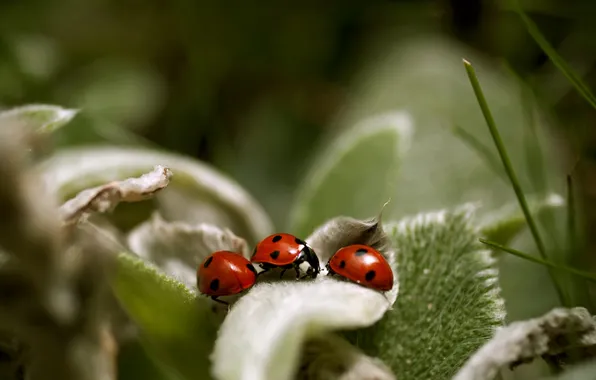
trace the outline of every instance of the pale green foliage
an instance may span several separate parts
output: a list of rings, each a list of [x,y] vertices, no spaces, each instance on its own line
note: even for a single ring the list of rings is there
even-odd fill
[[[211,305],[207,299],[199,298],[183,285],[161,274],[149,264],[126,253],[118,255],[117,273],[112,281],[112,286],[116,295],[129,315],[140,327],[142,332],[141,339],[147,349],[175,372],[189,379],[209,379],[209,358],[217,328],[217,323],[210,309]]]
[[[471,208],[463,208],[453,212],[445,211],[423,214],[394,223],[388,224],[385,228],[397,250],[397,266],[400,278],[400,293],[392,309],[387,312],[382,320],[372,327],[349,334],[352,341],[370,355],[378,357],[391,367],[399,380],[420,379],[448,379],[453,376],[470,355],[490,339],[496,327],[503,324],[505,315],[498,288],[497,271],[489,254],[477,241],[478,232],[471,226]]]
[[[535,167],[526,165],[527,159],[544,158],[538,150],[527,151],[527,144],[522,137],[524,128],[528,128],[523,111],[523,102],[515,97],[522,92],[515,78],[493,66],[483,57],[459,44],[435,35],[429,35],[383,47],[378,59],[372,59],[362,78],[355,82],[353,96],[336,122],[342,126],[350,125],[360,120],[397,109],[408,110],[415,125],[411,148],[401,161],[396,190],[385,216],[397,218],[428,210],[452,207],[468,202],[482,201],[483,208],[480,212],[493,210],[515,200],[515,195],[509,183],[503,180],[478,152],[453,132],[452,126],[456,125],[491,151],[487,153],[499,164],[498,155],[461,62],[463,56],[474,63],[500,132],[524,191],[532,194],[538,187],[532,180]],[[533,140],[546,151],[549,146],[543,126],[545,120],[537,114],[537,121],[540,126]],[[546,157],[546,164],[556,175],[554,157]],[[554,178],[547,178],[550,185]],[[551,191],[561,191],[555,187]]]
[[[492,212],[486,214],[480,224],[481,233],[488,239],[503,244],[507,244],[525,229],[527,225],[525,217],[519,206],[518,202],[507,205],[496,211]],[[558,194],[552,194],[545,197],[536,197],[528,198],[528,206],[533,217],[538,218],[542,216],[551,209],[563,207],[564,201]]]
[[[304,180],[292,213],[290,230],[296,234],[305,236],[317,226],[338,215],[349,215],[356,218],[364,218],[376,213],[394,192],[401,160],[409,148],[412,131],[411,119],[404,113],[389,113],[362,121],[346,132],[332,144],[324,149],[318,162]]]
[[[596,360],[592,360],[585,363],[569,369],[563,373],[558,376],[549,377],[548,380],[593,380],[596,376]]]
[[[34,130],[45,133],[50,133],[70,122],[74,116],[78,113],[78,110],[72,109],[68,109],[52,105],[28,105],[0,112],[0,122],[9,121],[21,123]]]

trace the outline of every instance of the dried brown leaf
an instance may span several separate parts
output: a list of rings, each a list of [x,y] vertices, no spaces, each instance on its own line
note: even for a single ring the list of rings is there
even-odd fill
[[[61,218],[66,224],[76,223],[84,213],[97,212],[103,213],[112,210],[121,202],[137,202],[151,198],[155,193],[165,188],[169,183],[172,173],[169,168],[159,165],[154,170],[139,177],[131,178],[121,181],[117,181],[82,191],[74,198],[64,203],[59,210]]]

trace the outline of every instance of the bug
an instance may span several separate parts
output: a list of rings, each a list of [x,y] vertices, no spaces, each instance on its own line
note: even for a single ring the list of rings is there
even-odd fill
[[[295,269],[297,279],[307,277],[316,278],[320,271],[320,267],[319,260],[314,251],[306,242],[290,234],[284,233],[278,233],[269,236],[260,241],[255,248],[251,260],[254,264],[259,264],[263,271],[262,273],[278,267],[282,269],[280,279],[288,269]],[[306,274],[300,277],[301,272]]]
[[[229,303],[218,299],[218,297],[232,295],[239,293],[251,287],[255,284],[257,276],[257,272],[252,263],[240,254],[229,251],[216,251],[206,258],[199,266],[197,272],[197,284],[200,292],[211,297],[215,301],[229,306]]]
[[[382,291],[392,290],[394,277],[393,272],[387,261],[380,252],[369,246],[360,244],[356,244],[341,248],[331,257],[326,266],[329,275],[339,275],[359,284],[367,287]]]

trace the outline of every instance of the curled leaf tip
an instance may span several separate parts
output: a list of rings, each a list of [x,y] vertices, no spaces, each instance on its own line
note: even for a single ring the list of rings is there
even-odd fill
[[[228,229],[222,229],[216,226],[208,224],[194,224],[178,221],[165,221],[159,213],[155,212],[149,221],[143,223],[129,233],[127,240],[129,247],[133,252],[158,266],[166,273],[182,282],[190,288],[196,288],[196,269],[199,263],[207,256],[216,251],[224,250],[236,252],[248,257],[249,252],[247,243],[244,239],[237,236]]]
[[[316,229],[306,240],[314,249],[321,261],[325,262],[338,250],[343,247],[354,244],[363,244],[371,246],[384,254],[389,250],[391,244],[386,234],[380,221],[381,213],[379,216],[365,220],[361,220],[345,216],[339,216],[328,221]]]
[[[73,198],[62,205],[59,211],[61,218],[65,224],[71,224],[77,222],[84,213],[95,212],[103,213],[112,210],[119,202],[136,202],[148,199],[167,186],[172,175],[171,169],[163,166],[159,165],[154,167],[154,170],[139,177],[113,182],[82,191]]]

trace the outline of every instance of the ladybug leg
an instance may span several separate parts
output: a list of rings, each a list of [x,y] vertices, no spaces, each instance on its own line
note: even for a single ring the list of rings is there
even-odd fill
[[[229,307],[231,305],[228,302],[218,299],[218,296],[212,296],[211,299],[216,302],[223,304]]]
[[[282,270],[279,278],[281,279],[287,270],[288,269],[284,268]]]
[[[327,276],[331,276],[335,275],[335,273],[331,268],[329,264],[330,263],[327,263],[326,268],[328,272]]]
[[[295,266],[294,269],[296,273],[296,280],[300,279],[300,271],[298,266]]]
[[[259,264],[259,268],[262,270],[257,273],[257,277],[258,277],[263,274],[270,271],[271,269],[272,268],[263,264]]]

